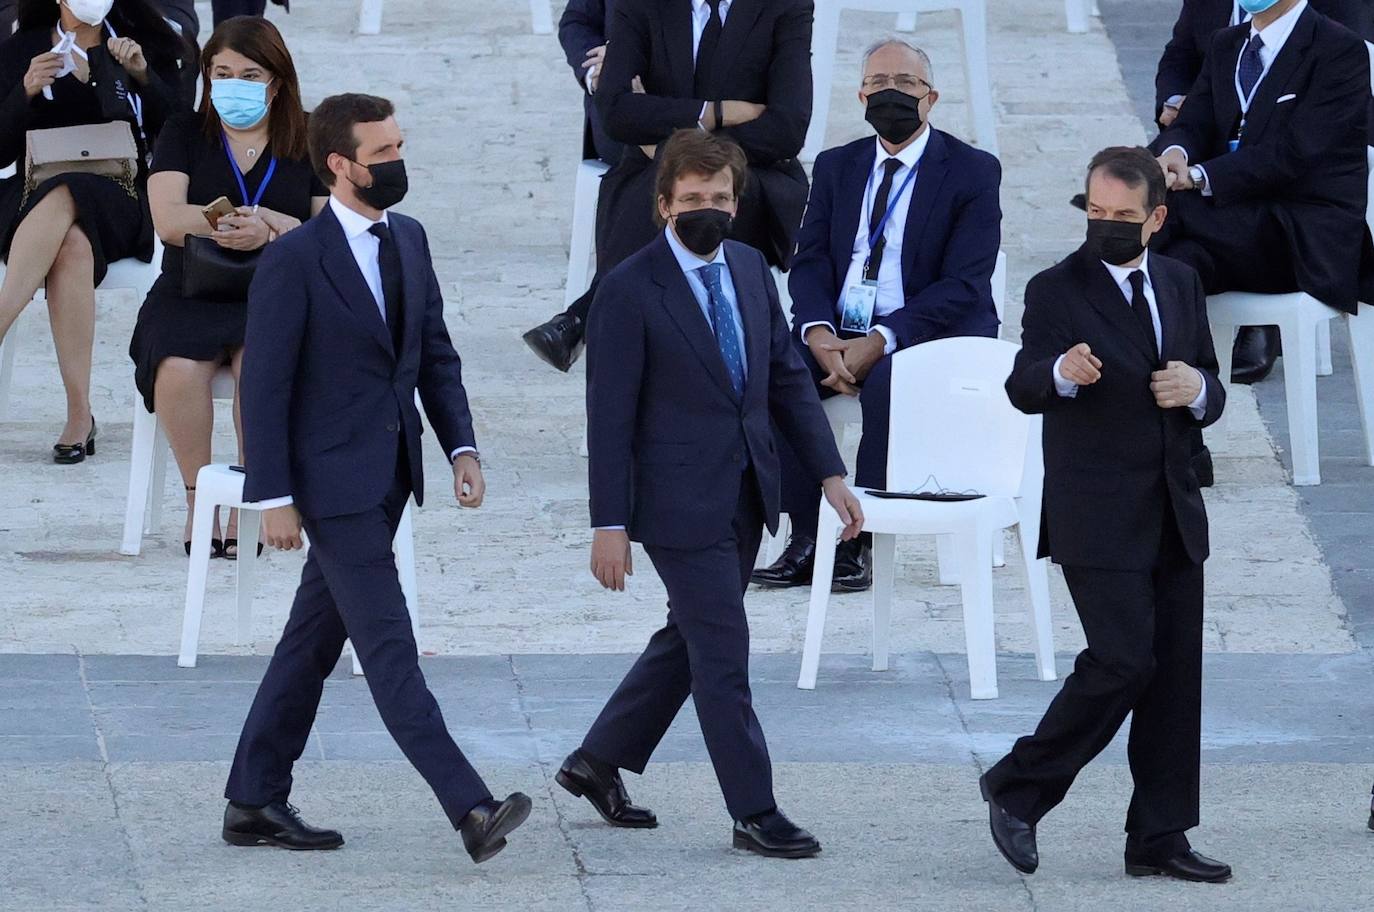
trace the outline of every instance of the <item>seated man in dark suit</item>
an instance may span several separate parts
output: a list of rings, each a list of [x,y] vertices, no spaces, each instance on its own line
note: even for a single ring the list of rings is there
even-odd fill
[[[594,96],[611,138],[627,145],[621,160],[602,180],[599,194],[596,241],[598,277],[653,239],[659,231],[653,222],[655,148],[679,128],[700,128],[726,136],[745,149],[750,171],[734,224],[733,238],[761,250],[770,265],[786,268],[806,201],[808,179],[796,157],[803,145],[811,111],[811,0],[642,0],[614,4],[604,65]],[[525,341],[540,358],[566,372],[579,355],[596,282],[570,309],[524,334]]]
[[[878,135],[821,153],[815,164],[812,190],[789,280],[797,344],[821,397],[861,394],[863,428],[855,479],[860,487],[885,488],[892,353],[926,341],[960,335],[997,336],[998,322],[989,286],[1000,243],[1000,166],[996,159],[929,125],[929,112],[939,97],[925,52],[895,39],[874,44],[866,53],[859,99]],[[784,510],[790,514],[793,535],[778,562],[753,574],[755,584],[777,587],[810,584],[814,557],[820,493],[783,442]],[[867,536],[838,546],[833,584],[837,591],[858,591],[872,584]]]
[[[1087,241],[1077,252],[1031,279],[1026,289],[1022,345],[1005,385],[1009,399],[1021,412],[1043,415],[1044,488],[1039,552],[1060,564],[1088,643],[1033,733],[1020,739],[980,780],[995,845],[1012,865],[1027,875],[1039,866],[1036,826],[1065,796],[1080,771],[1109,744],[1130,715],[1128,758],[1134,789],[1126,815],[1125,871],[1129,876],[1165,875],[1188,881],[1224,882],[1232,869],[1192,851],[1186,832],[1199,824],[1204,568],[1210,545],[1205,505],[1189,459],[1192,432],[1220,418],[1227,394],[1219,382],[1202,286],[1194,270],[1145,248],[1166,218],[1164,178],[1146,149],[1117,147],[1095,155],[1087,174]]]
[[[793,347],[767,262],[757,250],[725,238],[745,183],[745,155],[734,143],[707,132],[686,129],[669,138],[659,156],[657,210],[660,235],[609,273],[599,288],[590,326],[587,399],[593,572],[604,587],[621,591],[631,570],[630,541],[640,541],[669,592],[667,620],[616,690],[577,750],[567,758],[555,779],[574,795],[585,796],[611,826],[654,827],[653,812],[630,804],[619,770],[642,771],[689,694],[732,820],[734,846],[772,857],[807,858],[821,850],[814,836],[792,824],[776,807],[768,748],[752,706],[749,682],[749,633],[743,598],[764,524],[776,529],[779,500],[779,469],[772,423],[789,439],[853,538],[863,525],[859,503],[843,482],[844,468],[808,374]]]
[[[585,121],[582,159],[598,159],[613,166],[621,158],[622,146],[608,136],[594,100],[605,60],[607,6],[613,14],[614,3],[606,0],[569,0],[559,23],[558,36],[568,62],[584,94]]]
[[[1154,142],[1170,188],[1170,219],[1155,240],[1155,248],[1196,268],[1209,295],[1230,290],[1270,293],[1305,291],[1330,306],[1353,313],[1362,291],[1374,293],[1374,261],[1365,222],[1370,71],[1367,47],[1357,35],[1307,6],[1306,0],[1278,0],[1245,23],[1216,33],[1201,73],[1176,121]],[[1238,344],[1233,380],[1254,383],[1270,373],[1278,353],[1277,329],[1265,326],[1257,344]]]
[[[1192,86],[1201,73],[1205,56],[1216,32],[1223,28],[1248,22],[1251,17],[1241,0],[1183,0],[1172,34],[1159,61],[1156,78],[1156,118],[1161,128],[1168,128],[1176,118]],[[1309,0],[1313,9],[1345,26],[1365,39],[1374,38],[1374,18],[1371,14],[1370,0]]]

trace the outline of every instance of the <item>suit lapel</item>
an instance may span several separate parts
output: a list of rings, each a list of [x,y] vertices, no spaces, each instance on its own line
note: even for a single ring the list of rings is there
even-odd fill
[[[941,133],[929,127],[931,133],[927,147],[919,161],[905,224],[901,257],[903,282],[913,269],[916,253],[920,246],[920,240],[948,171],[948,151]]]
[[[1175,287],[1162,276],[1153,256],[1149,263],[1149,274],[1156,301],[1161,326],[1160,333],[1161,337],[1160,356],[1161,364],[1173,360],[1178,348],[1178,337],[1181,329],[1185,324],[1179,305],[1179,296]]]
[[[361,327],[382,346],[387,355],[394,355],[390,336],[375,299],[360,270],[341,226],[331,209],[327,205],[317,218],[321,219],[322,249],[321,263],[327,276],[347,308],[358,320]]]
[[[418,336],[423,322],[428,282],[428,277],[422,243],[413,231],[410,223],[393,215],[389,220],[398,248],[402,265],[403,311],[403,346],[409,346],[410,341]],[[401,353],[397,351],[396,356],[400,359]]]
[[[722,389],[733,401],[736,397],[712,330],[701,310],[687,280],[664,237],[660,235],[653,243],[652,275],[654,280],[662,289],[662,300],[664,307],[708,372]]]
[[[835,203],[834,219],[837,226],[849,226],[849,232],[832,232],[832,262],[836,265],[836,284],[843,282],[853,253],[852,242],[860,227],[868,180],[874,166],[876,155],[875,143],[870,139],[848,162],[841,178]]]
[[[1300,16],[1287,40],[1259,84],[1245,119],[1245,132],[1251,140],[1260,137],[1271,115],[1275,109],[1277,100],[1287,87],[1290,80],[1305,60],[1307,49],[1313,38],[1315,27],[1314,13],[1309,6]],[[1303,99],[1296,99],[1289,104],[1302,104]],[[1243,136],[1241,142],[1246,143],[1247,139]]]
[[[694,75],[692,4],[679,0],[663,0],[660,4],[660,24],[674,84],[672,93],[681,97],[690,97],[693,91]]]
[[[763,278],[754,264],[740,261],[731,245],[727,243],[725,249],[726,259],[734,286],[745,337],[744,342],[748,372],[746,379],[746,392],[756,378],[766,379],[768,375],[768,360],[769,340],[768,325],[771,315],[768,311],[769,301],[767,290],[762,284]],[[770,280],[772,274],[765,274]]]
[[[1241,113],[1240,105],[1235,86],[1235,75],[1239,57],[1249,36],[1249,24],[1229,29],[1230,42],[1219,56],[1221,70],[1215,74],[1212,84],[1213,102],[1216,115],[1216,123],[1226,125],[1221,129],[1228,132],[1238,123]],[[1229,134],[1221,137],[1223,143],[1233,137]]]
[[[719,97],[728,83],[727,77],[731,71],[731,65],[741,54],[761,13],[761,0],[734,0],[725,20],[713,60],[704,63],[711,67],[707,84],[711,87],[713,96]]]
[[[1083,279],[1082,287],[1085,296],[1091,306],[1144,356],[1154,366],[1157,359],[1154,350],[1121,290],[1116,284],[1104,265],[1081,248],[1077,254],[1077,264]],[[1156,284],[1155,289],[1158,302],[1159,288]]]

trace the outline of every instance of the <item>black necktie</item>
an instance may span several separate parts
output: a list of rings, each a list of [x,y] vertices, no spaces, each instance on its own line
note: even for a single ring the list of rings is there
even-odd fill
[[[1138,269],[1131,272],[1128,277],[1132,289],[1131,302],[1131,307],[1148,340],[1156,361],[1160,360],[1159,347],[1155,332],[1149,304],[1144,292],[1145,273]]]
[[[702,34],[697,48],[693,91],[696,96],[705,100],[715,100],[707,98],[706,91],[716,50],[723,27],[720,11],[721,0],[706,0],[710,8],[710,15]]]
[[[877,229],[887,209],[896,172],[903,166],[897,158],[889,158],[884,163],[884,172],[870,211],[869,228],[870,239]],[[886,241],[885,236],[880,236],[873,242],[868,259],[868,266],[864,276],[865,280],[877,280]]]
[[[1243,50],[1239,61],[1238,70],[1239,84],[1244,97],[1243,102],[1250,98],[1256,85],[1264,72],[1264,66],[1260,51],[1264,44],[1260,35],[1257,31],[1249,40]]]
[[[384,223],[378,222],[369,227],[369,232],[379,239],[379,264],[382,283],[386,323],[389,329],[393,343],[393,352],[399,359],[403,338],[403,316],[402,301],[403,297],[402,270],[399,252],[388,226]]]

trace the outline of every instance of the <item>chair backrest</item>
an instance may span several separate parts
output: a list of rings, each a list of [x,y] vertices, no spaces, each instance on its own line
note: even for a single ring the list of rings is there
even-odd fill
[[[969,491],[998,496],[1021,496],[1031,448],[1038,451],[1038,435],[1031,441],[1032,419],[1013,408],[1003,388],[1019,347],[1013,343],[985,337],[957,337],[919,344],[893,355],[887,487],[892,490],[927,490],[937,486],[954,491]]]
[[[991,278],[991,294],[999,323],[1004,320],[1007,280],[1006,274],[1007,266],[1007,258],[1005,253],[999,249],[996,259],[995,268]]]

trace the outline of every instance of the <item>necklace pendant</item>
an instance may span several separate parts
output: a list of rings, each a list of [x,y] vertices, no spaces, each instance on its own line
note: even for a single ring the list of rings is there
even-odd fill
[[[246,151],[247,156],[250,158],[256,157],[256,149],[250,147]]]

